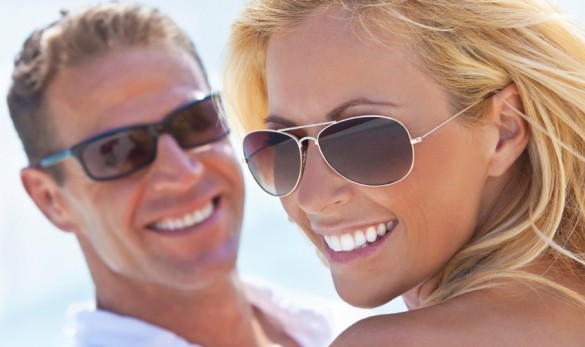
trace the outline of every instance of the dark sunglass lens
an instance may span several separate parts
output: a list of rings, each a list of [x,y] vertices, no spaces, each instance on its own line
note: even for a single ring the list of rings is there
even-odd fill
[[[276,196],[284,196],[291,192],[295,187],[300,175],[301,165],[301,152],[297,143],[294,138],[287,134],[270,131],[257,131],[249,134],[245,137],[243,142],[244,154],[249,168],[254,178],[261,187],[263,189],[270,194]]]
[[[207,98],[193,103],[177,111],[172,117],[170,126],[171,132],[175,137],[178,143],[184,148],[188,148],[203,145],[217,140],[224,137],[228,131],[227,127],[218,112],[218,105],[216,105],[212,97]]]
[[[96,179],[101,180],[118,177],[131,172],[146,165],[151,162],[155,155],[154,140],[145,127],[140,127],[130,130],[126,130],[118,132],[106,137],[101,138],[87,145],[83,150],[81,154],[82,162],[90,176]]]
[[[408,132],[401,124],[389,118],[377,116],[367,116],[342,121],[327,128],[320,134],[319,141],[320,148],[328,163],[341,175],[357,183],[375,186],[389,184],[400,180],[406,176],[412,167],[413,157],[413,151]]]

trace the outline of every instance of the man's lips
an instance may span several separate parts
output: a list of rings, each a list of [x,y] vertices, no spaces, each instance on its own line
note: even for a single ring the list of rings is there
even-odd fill
[[[171,218],[165,218],[154,222],[148,225],[148,228],[155,231],[164,232],[171,232],[184,230],[201,224],[211,217],[219,201],[219,197],[216,197],[203,206],[195,210],[189,212],[179,217]]]

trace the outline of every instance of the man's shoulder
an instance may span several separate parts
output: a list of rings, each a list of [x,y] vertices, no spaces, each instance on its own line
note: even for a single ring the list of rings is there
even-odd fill
[[[109,346],[142,347],[156,346],[175,347],[196,347],[175,334],[162,328],[136,318],[125,316],[102,310],[96,308],[93,302],[76,304],[71,305],[68,311],[68,323],[65,330],[67,335],[72,338],[74,347]]]
[[[325,298],[281,285],[252,276],[242,276],[243,289],[248,301],[279,325],[291,337],[298,341],[300,345],[313,347],[328,346],[333,339],[354,322],[371,315],[370,311],[357,309],[337,300]],[[72,305],[68,313],[67,333],[73,339],[75,347],[106,346],[145,347],[151,346],[180,347],[195,347],[182,338],[167,330],[135,318],[97,309],[94,302]]]

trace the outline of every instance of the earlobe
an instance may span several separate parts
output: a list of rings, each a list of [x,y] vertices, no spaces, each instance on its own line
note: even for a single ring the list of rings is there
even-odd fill
[[[515,84],[510,84],[493,97],[493,124],[497,127],[499,138],[497,144],[493,151],[488,173],[490,176],[497,177],[503,175],[514,164],[524,151],[530,139],[530,132],[528,124],[523,115],[524,109],[523,104]]]
[[[46,173],[34,168],[24,168],[21,172],[21,181],[26,191],[36,205],[41,211],[55,226],[64,231],[73,232],[76,230],[74,220],[62,194],[62,188],[50,177]]]

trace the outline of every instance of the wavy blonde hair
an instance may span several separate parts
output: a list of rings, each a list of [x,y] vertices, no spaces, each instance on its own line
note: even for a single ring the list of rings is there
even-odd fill
[[[585,271],[585,41],[585,34],[578,25],[558,11],[551,2],[543,0],[461,0],[457,1],[447,0],[251,0],[233,26],[224,75],[224,98],[228,114],[242,132],[264,127],[262,119],[268,112],[265,76],[265,60],[268,41],[272,35],[285,34],[310,16],[333,7],[344,7],[355,33],[384,44],[384,32],[390,31],[403,36],[420,69],[445,88],[454,109],[471,103],[488,93],[516,83],[525,109],[516,111],[529,123],[531,138],[527,148],[519,161],[520,171],[514,189],[514,198],[498,211],[492,211],[490,220],[477,226],[474,238],[455,255],[443,270],[438,288],[427,298],[425,305],[435,304],[468,292],[494,286],[509,279],[520,279],[555,289],[585,305],[585,298],[576,291],[560,284],[549,278],[526,271],[526,266],[545,256],[552,256],[558,266],[581,279]],[[490,105],[484,101],[464,121],[480,123]]]

